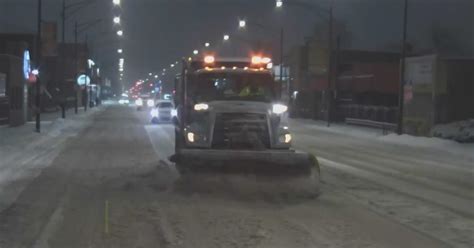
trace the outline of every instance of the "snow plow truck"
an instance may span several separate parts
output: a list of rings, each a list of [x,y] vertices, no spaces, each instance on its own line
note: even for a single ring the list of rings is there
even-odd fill
[[[261,56],[254,56],[250,58],[219,58],[209,55],[199,59],[187,59],[182,61],[182,69],[175,79],[174,99],[176,108],[176,113],[173,121],[175,126],[175,154],[170,157],[170,161],[174,162],[181,176],[198,173],[214,173],[247,174],[261,175],[273,178],[293,178],[302,179],[315,195],[319,194],[320,169],[316,157],[311,154],[293,150],[291,146],[292,138],[288,124],[288,107],[280,101],[280,85],[274,79],[271,69],[272,64],[270,58]]]

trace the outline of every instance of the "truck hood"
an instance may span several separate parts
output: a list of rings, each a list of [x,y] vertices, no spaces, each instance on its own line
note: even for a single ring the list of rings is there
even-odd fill
[[[222,112],[229,113],[242,112],[267,114],[271,109],[271,104],[262,102],[250,101],[213,101],[208,103],[210,111],[217,113],[224,113]]]

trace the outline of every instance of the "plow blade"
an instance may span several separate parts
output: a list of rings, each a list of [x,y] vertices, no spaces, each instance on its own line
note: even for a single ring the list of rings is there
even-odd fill
[[[183,173],[182,171],[203,173],[208,172],[213,172],[236,174],[247,174],[278,175],[285,176],[296,175],[300,176],[309,175],[316,170],[319,175],[319,166],[315,157],[311,154],[293,151],[277,151],[279,150],[253,151],[223,150],[183,149],[177,154],[173,156],[171,160],[176,163],[178,170]]]

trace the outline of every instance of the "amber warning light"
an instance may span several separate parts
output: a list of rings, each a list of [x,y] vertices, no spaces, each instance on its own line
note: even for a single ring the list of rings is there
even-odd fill
[[[214,63],[215,59],[214,56],[205,56],[204,61],[206,64],[210,64]]]

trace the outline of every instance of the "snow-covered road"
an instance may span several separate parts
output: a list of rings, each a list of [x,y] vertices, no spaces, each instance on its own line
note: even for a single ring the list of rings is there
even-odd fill
[[[173,151],[173,128],[169,125],[148,125],[147,113],[121,106],[109,106],[77,124],[52,154],[45,153],[41,156],[46,158],[40,167],[31,162],[22,162],[18,174],[25,168],[36,168],[37,173],[24,174],[19,184],[17,180],[3,181],[3,194],[10,197],[0,199],[5,208],[0,213],[0,247],[269,247],[472,247],[474,226],[472,211],[472,160],[451,154],[444,155],[428,147],[407,147],[371,137],[360,137],[326,130],[305,121],[293,121],[294,143],[300,149],[316,153],[322,165],[323,193],[318,199],[275,194],[270,190],[252,188],[252,178],[242,179],[192,187],[178,176],[173,166],[166,159]],[[1,163],[1,172],[21,164],[12,158],[9,164]],[[46,151],[45,146],[40,146],[33,152]],[[12,148],[9,153],[11,157],[17,150]]]
[[[330,188],[346,194],[375,211],[429,235],[434,236],[452,245],[468,247],[473,245],[474,223],[474,147],[470,144],[461,145],[452,141],[424,138],[383,136],[382,131],[370,129],[339,125],[328,128],[321,123],[307,120],[292,120],[292,128],[295,138],[295,147],[316,154],[323,169],[323,178]]]

